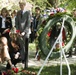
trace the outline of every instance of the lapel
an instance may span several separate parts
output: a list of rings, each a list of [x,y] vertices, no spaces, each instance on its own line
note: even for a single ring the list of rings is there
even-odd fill
[[[18,14],[20,21],[24,21],[26,19],[27,15],[27,11],[26,11],[22,13],[21,9]]]
[[[7,28],[10,23],[10,21],[9,17],[6,17],[5,25]]]
[[[8,17],[6,17],[5,24],[6,29],[7,28],[9,24],[10,23],[6,20],[9,20],[10,21]],[[0,27],[2,27],[2,17],[0,17]]]
[[[2,26],[2,17],[0,17],[0,29]],[[6,22],[5,23],[5,27],[7,27]]]
[[[2,26],[2,17],[0,17],[0,29]]]
[[[23,12],[23,17],[21,18],[25,19],[27,16],[27,11],[25,9]]]

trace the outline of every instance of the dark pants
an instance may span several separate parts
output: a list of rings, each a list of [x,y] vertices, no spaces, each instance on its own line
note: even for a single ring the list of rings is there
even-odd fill
[[[28,49],[29,39],[27,38],[25,38],[25,68],[28,68]]]
[[[33,34],[33,39],[34,41],[37,37],[37,31],[34,31]]]
[[[33,38],[34,33],[32,32],[31,31],[30,38],[30,42],[31,44],[34,40],[34,36]]]
[[[29,38],[24,37],[20,37],[19,39],[21,48],[21,52],[20,52],[22,60],[22,63],[25,64],[25,68],[28,68],[28,50]]]

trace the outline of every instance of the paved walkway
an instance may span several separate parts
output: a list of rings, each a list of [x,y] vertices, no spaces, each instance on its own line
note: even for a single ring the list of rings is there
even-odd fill
[[[30,60],[29,58],[29,63],[28,63],[30,68],[30,66],[37,66],[38,66],[38,67],[43,65],[43,64],[45,60],[40,59],[40,61],[36,60],[35,58],[31,58]],[[61,58],[57,59],[47,61],[46,65],[45,66],[57,65],[60,64],[60,59]],[[73,57],[67,58],[67,59],[70,65],[71,64],[76,64],[76,56],[71,56]],[[66,64],[66,62],[63,58],[62,63],[65,64]]]
[[[29,51],[29,62],[28,63],[29,67],[38,67],[42,66],[45,60],[41,59],[40,60],[39,62],[38,60],[34,58],[35,54],[35,51],[31,51],[33,52]],[[47,61],[47,64],[46,62],[45,66],[58,65],[60,64],[60,58],[56,59],[55,59]],[[71,64],[76,64],[76,56],[74,54],[72,57],[68,58],[67,59],[70,65]],[[6,65],[6,63],[4,64],[0,64],[0,69],[4,69]],[[18,62],[17,67],[21,67],[22,69],[23,65],[24,64],[19,63]],[[65,61],[63,57],[62,63],[65,64],[67,63]]]
[[[28,63],[30,68],[30,66],[37,66],[38,66],[38,67],[43,65],[43,64],[45,60],[41,59],[39,60],[41,61],[39,61],[33,57],[33,58],[29,58],[29,63]],[[55,59],[47,61],[46,65],[45,66],[57,65],[60,64],[60,58],[56,59]],[[76,55],[72,55],[72,57],[67,58],[67,59],[70,65],[71,64],[76,64]],[[30,52],[29,56],[32,54],[34,57],[35,53],[34,50],[32,53]],[[63,57],[62,63],[65,64],[66,64],[66,62],[64,58]],[[67,55],[66,54],[66,56],[67,56]]]

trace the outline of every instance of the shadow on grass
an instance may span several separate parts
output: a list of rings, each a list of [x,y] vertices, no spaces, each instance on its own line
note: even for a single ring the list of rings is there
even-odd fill
[[[60,65],[58,65],[56,66],[44,67],[40,75],[60,75]],[[71,75],[76,75],[76,65],[70,65],[71,71]],[[41,67],[29,67],[28,70],[31,71],[38,73],[38,72],[40,68]],[[66,66],[67,65],[63,65],[63,69],[62,72],[63,70],[63,75],[68,75],[68,70]]]

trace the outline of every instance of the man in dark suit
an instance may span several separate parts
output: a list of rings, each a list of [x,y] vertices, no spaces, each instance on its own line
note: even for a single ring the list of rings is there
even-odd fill
[[[15,20],[16,24],[15,22],[17,30],[21,31],[20,32],[19,35],[20,35],[22,39],[20,40],[24,40],[20,42],[22,47],[24,46],[25,48],[24,52],[22,49],[22,52],[21,52],[23,56],[23,61],[25,64],[25,68],[29,67],[28,66],[28,40],[30,32],[31,19],[30,15],[30,11],[29,11],[25,9],[26,4],[27,3],[22,1],[18,3],[20,4],[19,5],[21,10],[20,10],[17,12],[16,21]]]
[[[42,18],[44,18],[42,16],[40,7],[35,7],[35,15],[33,17],[33,37],[36,43],[36,40],[38,36],[37,35],[37,31],[38,31],[40,27],[42,22]],[[35,55],[37,55],[39,48],[37,42],[36,44],[36,51]]]

